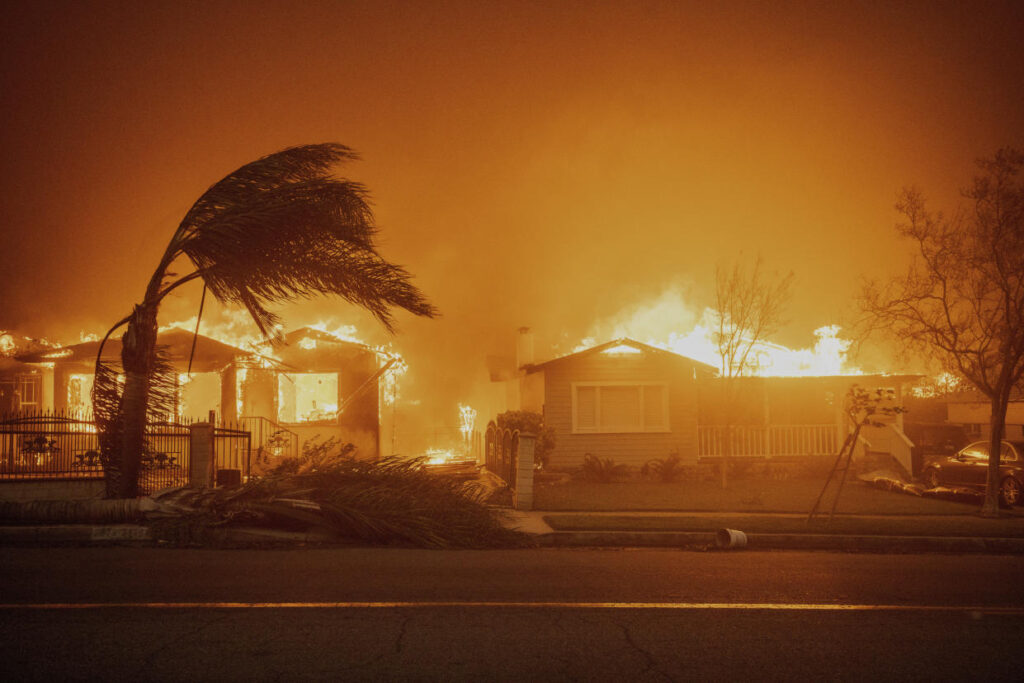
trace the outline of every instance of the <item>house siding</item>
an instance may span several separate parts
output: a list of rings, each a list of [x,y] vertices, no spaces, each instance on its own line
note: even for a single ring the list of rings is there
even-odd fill
[[[596,353],[549,365],[544,368],[544,423],[555,430],[557,443],[549,458],[549,466],[555,468],[575,468],[581,465],[587,453],[603,458],[613,458],[615,462],[637,467],[654,458],[664,458],[676,451],[685,462],[696,462],[697,446],[697,389],[693,366],[686,361],[647,353],[629,354]],[[669,400],[669,432],[572,434],[572,385],[579,382],[636,383],[667,383]]]

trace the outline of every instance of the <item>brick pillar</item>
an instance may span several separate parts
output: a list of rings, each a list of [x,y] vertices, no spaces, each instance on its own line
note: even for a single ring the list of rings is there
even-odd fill
[[[518,510],[531,510],[533,505],[534,454],[536,441],[536,434],[520,432],[519,436],[517,464],[515,474],[514,508]]]
[[[213,439],[214,435],[214,427],[212,423],[195,423],[189,426],[190,436],[190,453],[189,486],[195,488],[205,488],[213,485],[215,464]]]

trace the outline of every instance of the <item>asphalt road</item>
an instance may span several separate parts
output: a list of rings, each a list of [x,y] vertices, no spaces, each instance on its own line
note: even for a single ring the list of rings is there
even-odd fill
[[[1024,558],[1016,556],[884,555],[778,552],[697,553],[668,550],[561,550],[449,552],[401,550],[304,550],[222,551],[115,548],[0,549],[0,675],[5,680],[104,679],[173,680],[694,680],[895,679],[1020,680],[1024,623]]]

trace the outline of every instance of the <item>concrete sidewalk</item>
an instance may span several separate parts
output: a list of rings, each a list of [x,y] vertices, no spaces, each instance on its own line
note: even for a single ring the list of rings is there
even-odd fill
[[[553,547],[659,547],[704,550],[717,548],[716,537],[719,529],[730,528],[744,532],[746,539],[745,550],[834,550],[854,552],[967,552],[1024,554],[1024,537],[931,535],[927,534],[902,535],[849,533],[822,533],[817,529],[794,533],[761,533],[744,531],[744,523],[755,517],[778,519],[797,522],[807,519],[804,514],[781,514],[775,515],[740,513],[619,512],[577,513],[541,511],[511,511],[508,526],[535,536],[539,545]],[[621,529],[555,530],[544,517],[552,516],[613,517],[621,522],[621,518],[685,518],[697,521],[707,519],[709,523],[704,530],[678,531],[656,531]],[[944,516],[914,517],[924,523],[940,524],[949,518]],[[863,520],[889,520],[883,516],[857,516]],[[727,520],[728,527],[721,524],[723,519]]]

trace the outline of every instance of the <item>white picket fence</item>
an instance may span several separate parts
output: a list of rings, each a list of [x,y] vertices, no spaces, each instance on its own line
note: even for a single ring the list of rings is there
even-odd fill
[[[732,441],[731,455],[738,457],[774,457],[835,455],[839,446],[837,429],[834,424],[737,426],[731,428]],[[698,457],[721,457],[725,451],[724,446],[731,429],[724,426],[698,426]]]

